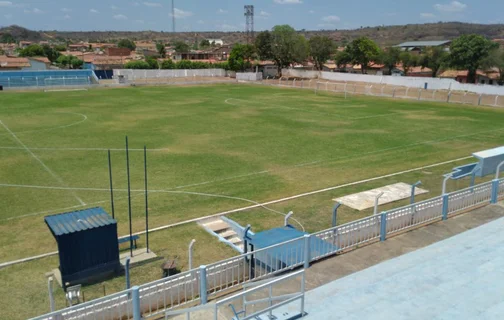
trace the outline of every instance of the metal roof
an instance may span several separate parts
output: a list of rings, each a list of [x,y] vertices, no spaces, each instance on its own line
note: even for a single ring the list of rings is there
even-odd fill
[[[54,235],[55,236],[59,236],[69,234],[101,227],[116,223],[116,221],[100,207],[99,207],[71,212],[48,216],[46,216],[44,220]]]
[[[432,47],[445,45],[451,43],[451,40],[443,40],[441,41],[415,41],[405,42],[398,45],[395,47]]]
[[[496,148],[478,152],[474,153],[473,152],[473,156],[479,159],[492,158],[490,157],[500,156],[504,154],[504,146],[502,146]]]

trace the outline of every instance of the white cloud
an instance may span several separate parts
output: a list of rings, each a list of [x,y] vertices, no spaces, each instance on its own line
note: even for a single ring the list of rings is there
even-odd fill
[[[186,18],[194,15],[193,14],[193,13],[189,11],[185,11],[181,9],[175,8],[174,9],[174,14],[175,18]],[[170,15],[171,17],[171,14]]]
[[[13,6],[13,3],[9,1],[0,1],[0,7],[9,7]]]
[[[271,16],[269,15],[271,14],[265,11],[260,11],[260,14],[258,15],[265,17]]]
[[[309,10],[308,13],[313,14],[316,12],[313,10]]]
[[[329,23],[321,23],[323,24],[318,24],[317,27],[324,29],[332,29],[336,28],[336,25]]]
[[[45,12],[37,8],[35,8],[31,10],[27,9],[24,10],[24,13],[31,14],[29,13],[38,14],[42,14]]]
[[[220,9],[217,10],[217,13],[220,14],[224,14],[228,13],[228,11],[220,8]]]
[[[420,13],[420,17],[424,19],[431,19],[437,17],[432,13]]]
[[[301,4],[304,2],[301,0],[274,0],[274,3],[281,4]]]
[[[150,7],[162,7],[162,4],[161,3],[153,2],[143,2],[144,5]]]
[[[112,5],[109,7],[113,10],[117,10],[120,8],[114,5]]]
[[[16,4],[10,1],[1,0],[0,3],[0,7],[11,7],[22,8],[27,7],[30,5],[21,3]]]
[[[200,24],[205,24],[205,21],[201,20],[198,20],[197,23]]]
[[[66,8],[61,8],[60,10],[63,12],[67,12],[67,13],[72,11],[72,9]]]
[[[142,20],[138,19],[140,20],[136,20],[133,22],[140,24],[144,24],[144,20]]]
[[[89,10],[91,12],[89,13],[94,13],[95,14],[99,13],[99,11],[93,8]]]
[[[451,1],[450,3],[446,4],[435,4],[434,7],[437,10],[443,12],[459,12],[464,11],[467,7],[467,5],[458,1]]]
[[[11,14],[5,14],[4,17],[8,20],[12,19],[13,15]]]
[[[328,16],[324,17],[320,20],[327,22],[339,22],[341,20],[340,17],[333,15]]]
[[[122,14],[116,14],[118,15],[113,15],[113,18],[117,20],[127,20],[128,18],[128,17]]]
[[[71,16],[67,14],[68,15],[66,15],[62,18],[65,20],[70,20],[71,18]]]

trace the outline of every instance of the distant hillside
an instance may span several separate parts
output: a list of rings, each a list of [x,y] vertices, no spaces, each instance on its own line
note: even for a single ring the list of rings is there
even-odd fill
[[[315,35],[325,35],[342,44],[361,36],[366,36],[376,41],[382,46],[397,44],[404,41],[421,40],[431,40],[452,39],[464,34],[476,33],[493,39],[498,38],[504,38],[504,24],[489,25],[452,22],[445,23],[417,24],[408,25],[367,27],[353,30],[330,30],[312,31],[300,30],[299,32],[309,38]],[[183,40],[190,43],[207,38],[214,38],[223,39],[225,43],[246,42],[245,32],[184,32],[178,33],[147,31],[130,32],[118,31],[84,31],[80,32],[68,31],[33,31],[14,25],[0,29],[0,35],[9,32],[18,40],[36,41],[45,40],[79,42],[79,41],[102,42],[115,41],[122,38],[129,38],[133,40],[160,40],[166,42],[177,40]]]

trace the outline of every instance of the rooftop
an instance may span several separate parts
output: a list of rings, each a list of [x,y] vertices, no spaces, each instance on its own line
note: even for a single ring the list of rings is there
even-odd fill
[[[451,43],[451,41],[449,40],[444,40],[440,41],[411,41],[402,43],[396,46],[397,47],[431,47],[447,45]]]
[[[44,219],[54,236],[59,236],[96,228],[113,224],[116,224],[116,221],[100,207],[65,213],[55,215],[47,216]]]

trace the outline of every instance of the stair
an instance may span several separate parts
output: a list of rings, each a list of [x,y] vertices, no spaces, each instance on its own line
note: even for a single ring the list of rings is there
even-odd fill
[[[204,227],[207,231],[209,230],[213,235],[224,239],[228,241],[236,247],[243,251],[243,242],[239,235],[229,226],[226,222],[219,218],[213,218],[200,222],[199,224]]]

